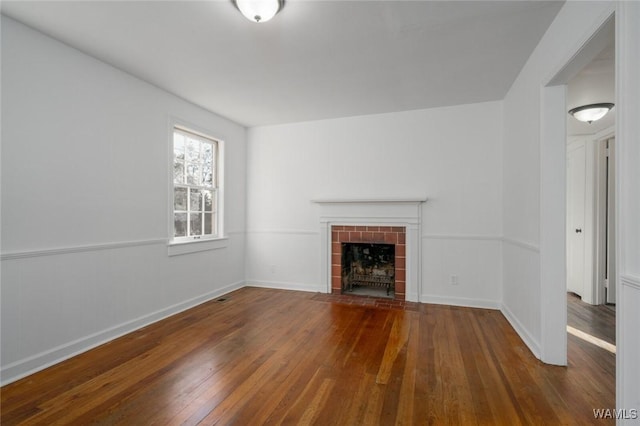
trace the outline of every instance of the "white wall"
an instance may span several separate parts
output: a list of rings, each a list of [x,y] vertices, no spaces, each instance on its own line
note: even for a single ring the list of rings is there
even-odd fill
[[[608,2],[568,2],[559,13],[512,86],[504,101],[504,212],[504,269],[503,274],[504,290],[503,294],[504,312],[536,355],[540,356],[542,328],[542,303],[548,303],[541,300],[540,265],[540,244],[541,142],[541,111],[542,87],[555,75],[571,56],[586,40],[586,34],[590,27],[610,9]],[[564,221],[564,212],[558,212],[560,216]]]
[[[323,198],[388,198],[424,196],[429,197],[422,210],[422,301],[496,307],[501,301],[501,210],[502,105],[500,101],[479,104],[255,128],[250,129],[248,154],[247,281],[254,284],[323,292],[324,284],[320,282],[320,258],[319,213],[312,199]],[[449,285],[449,276],[459,275],[459,286]]]
[[[640,37],[640,5],[636,2],[566,2],[514,83],[504,101],[504,236],[504,310],[520,334],[538,355],[543,351],[546,338],[543,328],[558,325],[545,323],[542,318],[545,307],[559,301],[545,299],[541,292],[556,284],[541,279],[541,254],[550,255],[544,245],[545,254],[540,252],[540,235],[549,234],[545,228],[552,212],[542,212],[541,199],[548,196],[540,170],[558,171],[554,159],[544,155],[550,143],[543,139],[540,130],[548,128],[540,117],[549,118],[544,96],[552,92],[542,88],[579,50],[615,10],[616,24],[616,108],[617,192],[616,196],[618,256],[617,352],[617,408],[626,410],[627,417],[640,408],[640,372],[637,361],[640,357],[640,339],[638,334],[640,295],[640,206],[640,143],[638,139],[640,108],[640,83],[637,78],[640,73],[640,52],[638,48]],[[627,418],[630,425],[638,421]]]
[[[640,323],[640,136],[640,81],[638,77],[640,73],[640,2],[619,2],[616,12],[616,99],[619,112],[616,118],[616,153],[617,179],[616,183],[617,233],[617,247],[618,251],[617,268],[617,350],[617,406],[628,410],[635,409],[640,413],[640,335],[637,328]],[[626,419],[624,424],[637,424],[637,419]]]
[[[244,254],[246,129],[193,105],[2,16],[2,338],[2,382],[6,382],[147,323],[243,285],[244,277]],[[174,257],[167,256],[169,184],[169,117],[175,117],[200,127],[226,142],[226,227],[229,238],[227,248]]]

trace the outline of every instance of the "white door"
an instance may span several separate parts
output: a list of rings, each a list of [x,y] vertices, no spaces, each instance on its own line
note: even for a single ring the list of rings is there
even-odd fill
[[[584,143],[573,145],[567,155],[567,290],[582,296],[585,283],[585,232],[584,228],[585,218],[586,162],[586,148]]]

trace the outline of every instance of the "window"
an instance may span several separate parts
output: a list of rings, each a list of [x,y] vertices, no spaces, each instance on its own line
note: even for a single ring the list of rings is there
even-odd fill
[[[219,156],[219,142],[214,139],[181,127],[174,127],[173,134],[173,242],[185,242],[219,237],[219,216],[218,212],[219,198],[218,160]]]

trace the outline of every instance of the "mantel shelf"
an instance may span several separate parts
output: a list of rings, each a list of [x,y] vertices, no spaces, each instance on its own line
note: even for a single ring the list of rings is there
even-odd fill
[[[427,202],[427,197],[407,197],[405,198],[324,198],[312,199],[311,202],[319,204],[372,204],[376,203],[381,204],[393,204],[416,203]]]

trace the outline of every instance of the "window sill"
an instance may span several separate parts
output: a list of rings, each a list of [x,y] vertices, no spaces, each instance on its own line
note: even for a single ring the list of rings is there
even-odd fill
[[[168,245],[168,256],[175,256],[199,252],[220,249],[228,247],[228,237],[220,237],[213,239],[199,240],[180,242],[170,242]]]

